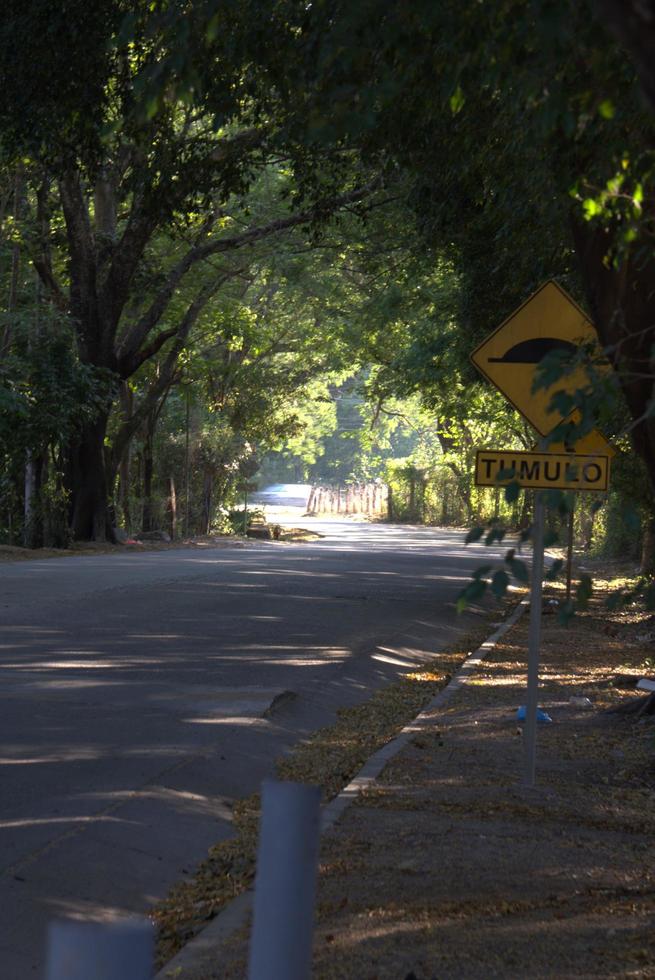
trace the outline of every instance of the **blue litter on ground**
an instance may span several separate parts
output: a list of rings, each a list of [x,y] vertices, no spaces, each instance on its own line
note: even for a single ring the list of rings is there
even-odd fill
[[[552,723],[552,718],[548,713],[538,708],[537,711],[537,721],[543,723]],[[524,704],[518,708],[516,718],[517,721],[525,721],[526,715],[526,706]]]

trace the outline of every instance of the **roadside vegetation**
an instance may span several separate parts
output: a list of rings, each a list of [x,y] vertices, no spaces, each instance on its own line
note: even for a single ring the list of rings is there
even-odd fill
[[[530,448],[534,438],[523,420],[478,377],[467,359],[474,346],[547,278],[555,277],[587,308],[614,371],[579,393],[581,434],[597,424],[618,449],[609,496],[579,503],[574,521],[578,543],[595,554],[632,556],[649,575],[655,562],[655,424],[653,420],[653,80],[639,39],[651,30],[642,9],[613,4],[550,2],[376,4],[245,3],[224,8],[210,1],[152,4],[104,0],[93,8],[75,0],[61,8],[8,0],[0,30],[0,291],[0,541],[13,546],[65,546],[71,541],[103,541],[163,527],[173,537],[221,531],[245,487],[274,480],[341,482],[380,479],[390,484],[396,520],[467,525],[492,522],[529,528],[531,499],[473,487],[472,459],[476,447]]]

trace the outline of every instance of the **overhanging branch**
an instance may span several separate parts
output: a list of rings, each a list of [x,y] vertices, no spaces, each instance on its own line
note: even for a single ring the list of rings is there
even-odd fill
[[[125,449],[147,415],[154,409],[162,395],[169,389],[175,378],[180,354],[187,342],[191,330],[202,312],[211,298],[230,276],[226,275],[206,284],[191,303],[179,324],[171,334],[175,339],[160,368],[158,376],[149,386],[143,399],[130,418],[124,421],[115,437],[111,451],[112,472],[116,472]]]
[[[128,366],[138,358],[138,352],[151,330],[155,327],[168,305],[176,288],[193,265],[220,253],[235,251],[264,239],[315,220],[321,214],[334,212],[343,207],[363,200],[374,191],[376,184],[372,183],[330,199],[298,213],[263,224],[236,235],[204,243],[199,242],[190,248],[171,271],[166,282],[147,311],[128,331],[121,341],[117,354],[122,377],[129,377]],[[204,226],[201,232],[203,238],[209,228]],[[209,227],[214,221],[213,216]]]

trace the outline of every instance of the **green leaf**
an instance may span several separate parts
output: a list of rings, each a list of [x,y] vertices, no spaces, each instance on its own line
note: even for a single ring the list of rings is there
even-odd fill
[[[587,608],[593,590],[592,579],[590,575],[586,574],[582,574],[576,590],[576,608],[582,610]]]
[[[548,509],[562,512],[562,507],[564,507],[564,512],[567,513],[568,509],[566,502],[565,492],[557,489],[550,489],[548,490],[542,491],[545,504]]]
[[[461,86],[458,84],[449,101],[450,108],[453,115],[457,115],[461,110],[465,103],[465,98]]]
[[[556,559],[551,566],[545,576],[546,581],[552,581],[556,580],[564,564],[563,559]]]
[[[496,541],[501,542],[506,534],[506,529],[502,528],[492,528],[488,533],[486,537],[484,542],[486,546],[492,546]]]
[[[626,600],[625,590],[619,589],[607,598],[605,605],[609,611],[616,611],[624,605]]]
[[[638,533],[641,527],[641,522],[639,514],[634,507],[628,505],[624,511],[623,517],[626,528],[631,531]]]
[[[558,612],[558,619],[561,625],[568,626],[568,625],[575,614],[575,605],[572,600],[568,600],[563,603]]]
[[[602,207],[596,200],[589,198],[584,200],[583,205],[584,216],[587,221],[602,213]]]
[[[517,500],[519,495],[520,489],[520,485],[516,482],[512,482],[505,487],[505,498],[506,502],[511,504]]]
[[[607,99],[600,103],[598,107],[598,111],[602,118],[610,120],[614,117],[615,113],[615,108],[611,100]]]
[[[205,35],[206,41],[209,43],[215,41],[219,33],[220,17],[217,13],[209,21],[206,26]]]
[[[473,573],[473,578],[476,580],[484,577],[491,571],[493,566],[488,565],[478,567]]]
[[[553,529],[545,531],[544,538],[544,548],[548,548],[555,544],[559,542],[559,532]]]
[[[501,599],[505,594],[510,581],[508,574],[503,570],[498,570],[493,575],[491,583],[491,589],[498,599]]]
[[[482,597],[486,590],[488,584],[485,580],[478,579],[469,582],[459,595],[456,601],[456,609],[459,614],[466,608],[468,604]]]
[[[512,574],[519,582],[527,583],[529,579],[527,567],[525,563],[519,559],[514,558],[508,563]]]
[[[477,542],[481,538],[484,533],[484,527],[480,526],[476,526],[469,530],[466,536],[465,540],[465,544],[473,543]]]

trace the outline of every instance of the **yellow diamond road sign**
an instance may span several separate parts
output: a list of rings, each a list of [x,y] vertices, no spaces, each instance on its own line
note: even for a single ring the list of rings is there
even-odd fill
[[[582,310],[556,282],[551,280],[546,283],[488,337],[471,355],[472,361],[485,377],[495,385],[540,434],[547,435],[562,419],[557,411],[549,412],[548,407],[555,392],[564,391],[571,394],[587,385],[588,379],[582,367],[556,381],[550,388],[532,392],[539,362],[550,352],[557,350],[574,354],[582,344],[598,345],[596,330]]]
[[[568,445],[566,440],[559,442],[549,442],[546,447],[534,446],[533,452],[563,453],[567,452],[585,455],[597,455],[613,458],[617,451],[599,430],[595,429]],[[580,422],[581,416],[578,411],[574,411],[567,421],[567,425],[574,427]]]

